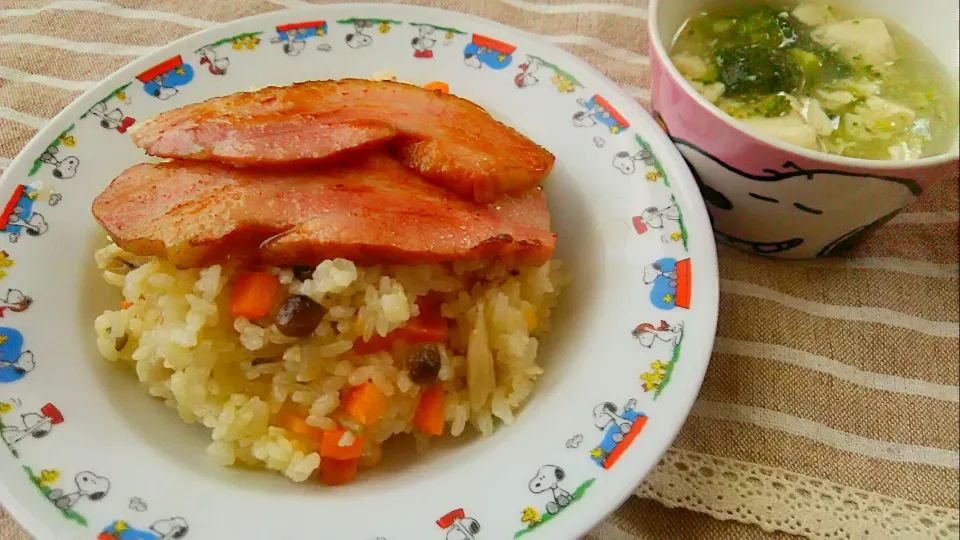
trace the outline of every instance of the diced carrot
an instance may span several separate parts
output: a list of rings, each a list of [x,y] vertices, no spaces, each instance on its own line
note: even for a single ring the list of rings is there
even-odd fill
[[[414,418],[414,423],[420,431],[433,435],[440,435],[443,433],[444,421],[444,407],[445,395],[440,385],[436,384],[429,387],[421,394],[417,409]]]
[[[120,302],[120,306],[121,310],[124,310],[129,308],[133,306],[134,304],[133,302],[129,302],[129,301],[124,300]]]
[[[281,413],[278,417],[277,423],[279,427],[298,435],[320,442],[322,441],[325,433],[323,429],[308,424],[305,419],[297,415]]]
[[[440,81],[433,81],[426,84],[422,88],[429,90],[438,90],[442,93],[449,94],[449,86],[447,83]]]
[[[351,482],[356,478],[358,469],[358,459],[353,459],[341,460],[329,458],[322,458],[320,466],[320,476],[321,482],[327,485],[339,485]]]
[[[238,275],[233,286],[230,307],[230,313],[233,318],[244,317],[248,319],[256,319],[267,315],[273,305],[279,286],[279,279],[269,272],[249,272]]]
[[[420,310],[419,315],[397,330],[401,334],[397,337],[412,343],[421,343],[438,342],[446,339],[448,330],[447,321],[443,318],[441,312],[442,300],[438,295],[428,294],[418,298],[417,303]]]
[[[381,336],[375,333],[369,341],[364,341],[362,337],[355,340],[352,349],[355,354],[363,355],[375,353],[381,351],[390,349],[395,337],[393,331],[387,336]]]
[[[402,339],[411,343],[431,343],[440,342],[446,339],[448,328],[446,321],[442,318],[432,318],[418,317],[409,321],[403,326],[396,330],[397,335],[397,339]]]
[[[344,410],[355,420],[362,425],[367,426],[372,424],[379,420],[385,405],[385,397],[381,390],[371,381],[367,381],[349,390],[343,405]]]
[[[340,446],[340,442],[346,431],[339,428],[335,430],[325,430],[321,442],[320,454],[322,458],[332,458],[336,460],[358,459],[362,453],[362,439],[358,436],[354,436],[354,440],[352,444],[348,446]]]
[[[440,313],[441,300],[437,297],[429,295],[419,297],[417,304],[420,309],[420,313],[417,317],[410,319],[402,326],[391,332],[385,337],[375,333],[368,342],[360,338],[355,340],[352,351],[357,354],[369,354],[389,349],[395,340],[402,340],[411,343],[432,343],[444,341],[447,337],[448,327],[447,322]]]

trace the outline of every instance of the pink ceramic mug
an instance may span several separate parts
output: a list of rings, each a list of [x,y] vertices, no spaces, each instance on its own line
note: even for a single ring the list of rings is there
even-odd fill
[[[948,154],[911,161],[876,161],[833,156],[785,143],[743,125],[700,96],[671,62],[667,52],[674,35],[688,17],[699,12],[707,2],[700,0],[650,0],[649,25],[653,111],[659,123],[677,145],[697,179],[708,208],[718,240],[748,252],[786,258],[808,258],[841,254],[900,212],[940,180],[957,181],[959,158],[957,140]],[[923,9],[899,0],[848,0],[899,24],[925,44],[957,81],[958,27],[956,0],[928,0]]]

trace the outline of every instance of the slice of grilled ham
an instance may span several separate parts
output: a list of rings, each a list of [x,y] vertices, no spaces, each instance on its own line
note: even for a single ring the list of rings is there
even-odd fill
[[[462,98],[399,82],[348,79],[333,81],[314,81],[218,97],[163,113],[143,123],[132,135],[134,142],[151,155],[166,158],[218,161],[236,165],[277,168],[326,162],[386,144],[404,164],[432,182],[476,202],[489,203],[504,195],[523,192],[539,185],[552,169],[555,156],[518,132],[494,119],[484,109]]]
[[[362,265],[436,263],[463,260],[502,261],[509,265],[540,265],[549,260],[555,247],[545,195],[538,186],[500,199],[494,204],[476,204],[426,181],[385,152],[369,152],[336,166],[296,172],[257,170],[204,161],[178,161],[133,166],[116,178],[94,201],[93,214],[117,245],[134,253],[166,257],[181,268],[200,267],[231,262],[287,267],[318,264],[326,259],[343,257]]]

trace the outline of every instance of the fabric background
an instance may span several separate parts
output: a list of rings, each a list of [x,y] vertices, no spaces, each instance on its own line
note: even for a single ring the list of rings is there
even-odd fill
[[[788,533],[814,538],[875,537],[957,537],[960,533],[958,468],[960,441],[958,264],[958,189],[956,179],[947,179],[847,259],[799,263],[769,261],[720,248],[721,315],[714,355],[698,403],[670,452],[632,498],[587,537],[593,540],[641,538],[789,538]],[[306,4],[287,0],[196,1],[192,0],[0,0],[0,168],[4,167],[47,120],[100,79],[139,56],[191,32],[240,17]],[[501,0],[449,1],[412,0],[407,2],[463,11],[507,23],[542,36],[596,66],[648,107],[647,0]],[[28,538],[7,515],[0,516],[0,540]]]

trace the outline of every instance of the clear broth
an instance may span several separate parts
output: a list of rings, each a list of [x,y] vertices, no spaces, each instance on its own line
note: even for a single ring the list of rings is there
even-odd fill
[[[855,31],[862,20],[865,26],[877,17],[839,1],[809,2],[717,2],[686,21],[674,39],[670,54],[681,73],[705,96],[725,112],[783,140],[836,155],[869,159],[912,159],[947,153],[956,140],[958,124],[958,86],[925,45],[890,20],[883,20],[897,54],[896,60],[873,65],[860,54],[844,53],[843,47],[824,38],[825,24],[848,22]],[[795,15],[798,5],[813,6],[816,16],[826,15],[828,22],[808,26]],[[813,139],[802,123],[815,127]],[[870,32],[871,39],[883,32]],[[866,48],[868,57],[875,54]]]

